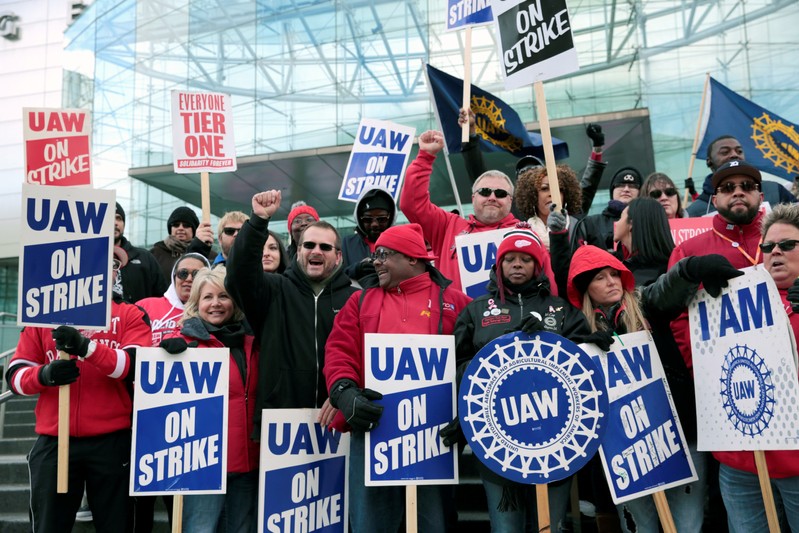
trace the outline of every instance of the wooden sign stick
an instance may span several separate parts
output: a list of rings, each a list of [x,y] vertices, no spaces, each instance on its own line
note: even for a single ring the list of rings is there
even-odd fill
[[[754,456],[763,498],[770,533],[780,533],[780,528],[769,475],[765,455],[763,450],[754,450]]]
[[[534,83],[535,98],[542,138],[548,179],[552,202],[556,204],[558,210],[563,208],[556,168],[556,164],[548,116],[544,91],[543,82],[539,81]]]
[[[183,495],[178,494],[173,496],[172,523],[172,533],[182,533],[182,519],[183,499]]]
[[[552,530],[550,523],[550,517],[548,499],[548,484],[536,484],[536,491],[537,511],[539,532],[548,532]]]
[[[417,494],[417,485],[406,485],[406,531],[409,533],[416,533],[418,529]]]
[[[688,172],[688,177],[692,178],[694,164],[696,159],[698,144],[699,146],[699,135],[703,118],[707,92],[709,82],[710,74],[707,73],[704,85],[700,107],[699,117],[697,123],[692,149]],[[687,188],[684,193],[683,206],[688,205],[689,192]]]
[[[210,189],[209,172],[201,172],[201,195],[202,217],[202,222],[206,222],[210,223]]]
[[[69,454],[70,414],[70,385],[60,385],[59,391],[58,432],[57,469],[57,493],[64,494],[68,492]],[[60,360],[69,360],[71,356],[64,351],[59,351],[58,354]]]
[[[467,119],[462,126],[462,143],[467,143],[469,140],[469,119],[471,79],[471,52],[472,30],[471,26],[466,26],[464,35],[465,39],[464,48],[464,70],[462,107],[466,112]]]
[[[658,491],[652,494],[656,507],[662,528],[663,526],[664,533],[677,533],[677,531],[666,496],[664,491]]]

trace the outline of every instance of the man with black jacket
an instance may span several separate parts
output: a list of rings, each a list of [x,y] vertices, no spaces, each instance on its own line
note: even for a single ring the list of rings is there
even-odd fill
[[[165,293],[169,285],[163,274],[155,257],[148,251],[142,248],[135,247],[123,236],[126,223],[126,215],[121,205],[117,201],[114,228],[114,244],[124,249],[128,257],[127,264],[120,269],[116,278],[114,289],[127,303],[133,303],[148,297],[160,297]]]
[[[270,218],[280,206],[281,191],[270,190],[256,194],[252,199],[252,216],[242,227],[233,245],[227,261],[226,287],[236,303],[242,309],[260,344],[262,357],[259,366],[258,396],[256,402],[256,437],[260,430],[260,413],[263,408],[322,408],[328,397],[326,383],[323,375],[325,344],[335,317],[355,289],[341,267],[341,240],[334,227],[321,220],[307,227],[299,237],[297,255],[284,275],[263,272],[261,258],[264,245],[268,237],[267,229]]]

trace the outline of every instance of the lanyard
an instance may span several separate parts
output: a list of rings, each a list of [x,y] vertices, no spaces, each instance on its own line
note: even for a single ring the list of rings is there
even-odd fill
[[[734,241],[722,234],[713,227],[713,232],[721,238],[728,242],[743,255],[746,259],[750,261],[752,265],[756,265],[759,263],[761,250],[758,243],[756,254],[754,258],[744,250],[740,242]],[[762,243],[762,238],[760,242]]]

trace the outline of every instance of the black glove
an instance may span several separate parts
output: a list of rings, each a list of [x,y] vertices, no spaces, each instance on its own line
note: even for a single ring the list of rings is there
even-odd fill
[[[797,278],[787,292],[787,300],[791,303],[794,313],[799,313],[799,278]]]
[[[697,194],[697,192],[693,179],[690,177],[685,180],[685,188],[688,190],[689,194],[693,196]]]
[[[598,347],[603,351],[608,351],[614,340],[612,332],[608,331],[599,330],[590,334],[583,338],[582,342],[595,344]]]
[[[586,127],[586,134],[593,142],[592,147],[602,147],[605,141],[605,137],[600,124],[593,123],[589,123]]]
[[[528,314],[527,316],[522,319],[519,329],[524,332],[529,334],[533,334],[540,331],[544,330],[544,324],[539,318],[532,314]]]
[[[358,280],[369,275],[376,273],[375,267],[371,258],[364,258],[355,266],[352,272],[352,279]]]
[[[38,378],[41,383],[46,386],[55,386],[66,385],[74,382],[79,378],[80,371],[76,364],[77,360],[73,359],[61,360],[63,359],[57,359],[52,362],[41,367],[39,371]]]
[[[689,281],[702,283],[706,291],[714,298],[719,296],[722,289],[728,286],[728,280],[744,274],[732,266],[728,259],[721,255],[717,254],[710,254],[703,256],[694,256],[689,258],[685,266],[685,272]]]
[[[549,231],[553,233],[560,233],[566,230],[567,222],[566,212],[563,208],[559,211],[556,210],[556,206],[554,203],[550,205],[550,213],[548,216],[546,224]]]
[[[185,352],[189,348],[193,348],[198,346],[198,341],[193,341],[187,344],[186,340],[180,337],[173,338],[163,339],[158,346],[173,355]]]
[[[348,423],[353,429],[365,432],[376,428],[383,411],[383,406],[373,403],[373,400],[379,400],[383,397],[381,393],[368,389],[361,389],[352,381],[348,379],[342,379],[333,384],[330,394],[331,404],[340,410]]]
[[[60,326],[51,332],[55,342],[57,350],[66,352],[71,355],[76,355],[81,357],[85,357],[88,351],[90,341],[85,337],[75,328],[68,326]]]
[[[457,416],[439,431],[439,435],[441,438],[444,445],[450,447],[458,443],[461,435],[459,419]]]

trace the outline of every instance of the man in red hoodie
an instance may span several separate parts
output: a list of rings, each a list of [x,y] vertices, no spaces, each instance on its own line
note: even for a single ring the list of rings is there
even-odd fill
[[[337,316],[325,347],[326,357],[324,371],[332,405],[340,409],[333,423],[338,430],[352,430],[349,485],[350,502],[350,524],[354,532],[397,531],[402,522],[404,503],[404,486],[368,487],[364,485],[365,433],[378,425],[384,407],[372,402],[383,397],[380,393],[364,388],[364,333],[452,334],[457,316],[470,300],[466,295],[449,287],[450,283],[428,261],[433,259],[426,250],[421,228],[418,223],[388,228],[377,238],[374,260],[379,286],[352,294]],[[452,487],[424,485],[419,488],[419,530],[424,531],[446,531],[447,510],[452,509]]]
[[[453,281],[453,289],[462,290],[454,236],[514,227],[519,220],[510,213],[513,197],[514,187],[509,177],[500,171],[490,170],[479,176],[472,186],[472,202],[475,213],[466,219],[447,211],[433,204],[430,197],[429,186],[433,163],[437,154],[444,146],[444,135],[438,131],[426,131],[418,137],[419,152],[416,158],[408,168],[400,199],[400,208],[410,222],[419,224],[422,228],[425,239],[430,243],[433,253],[438,257],[436,266],[445,277]]]

